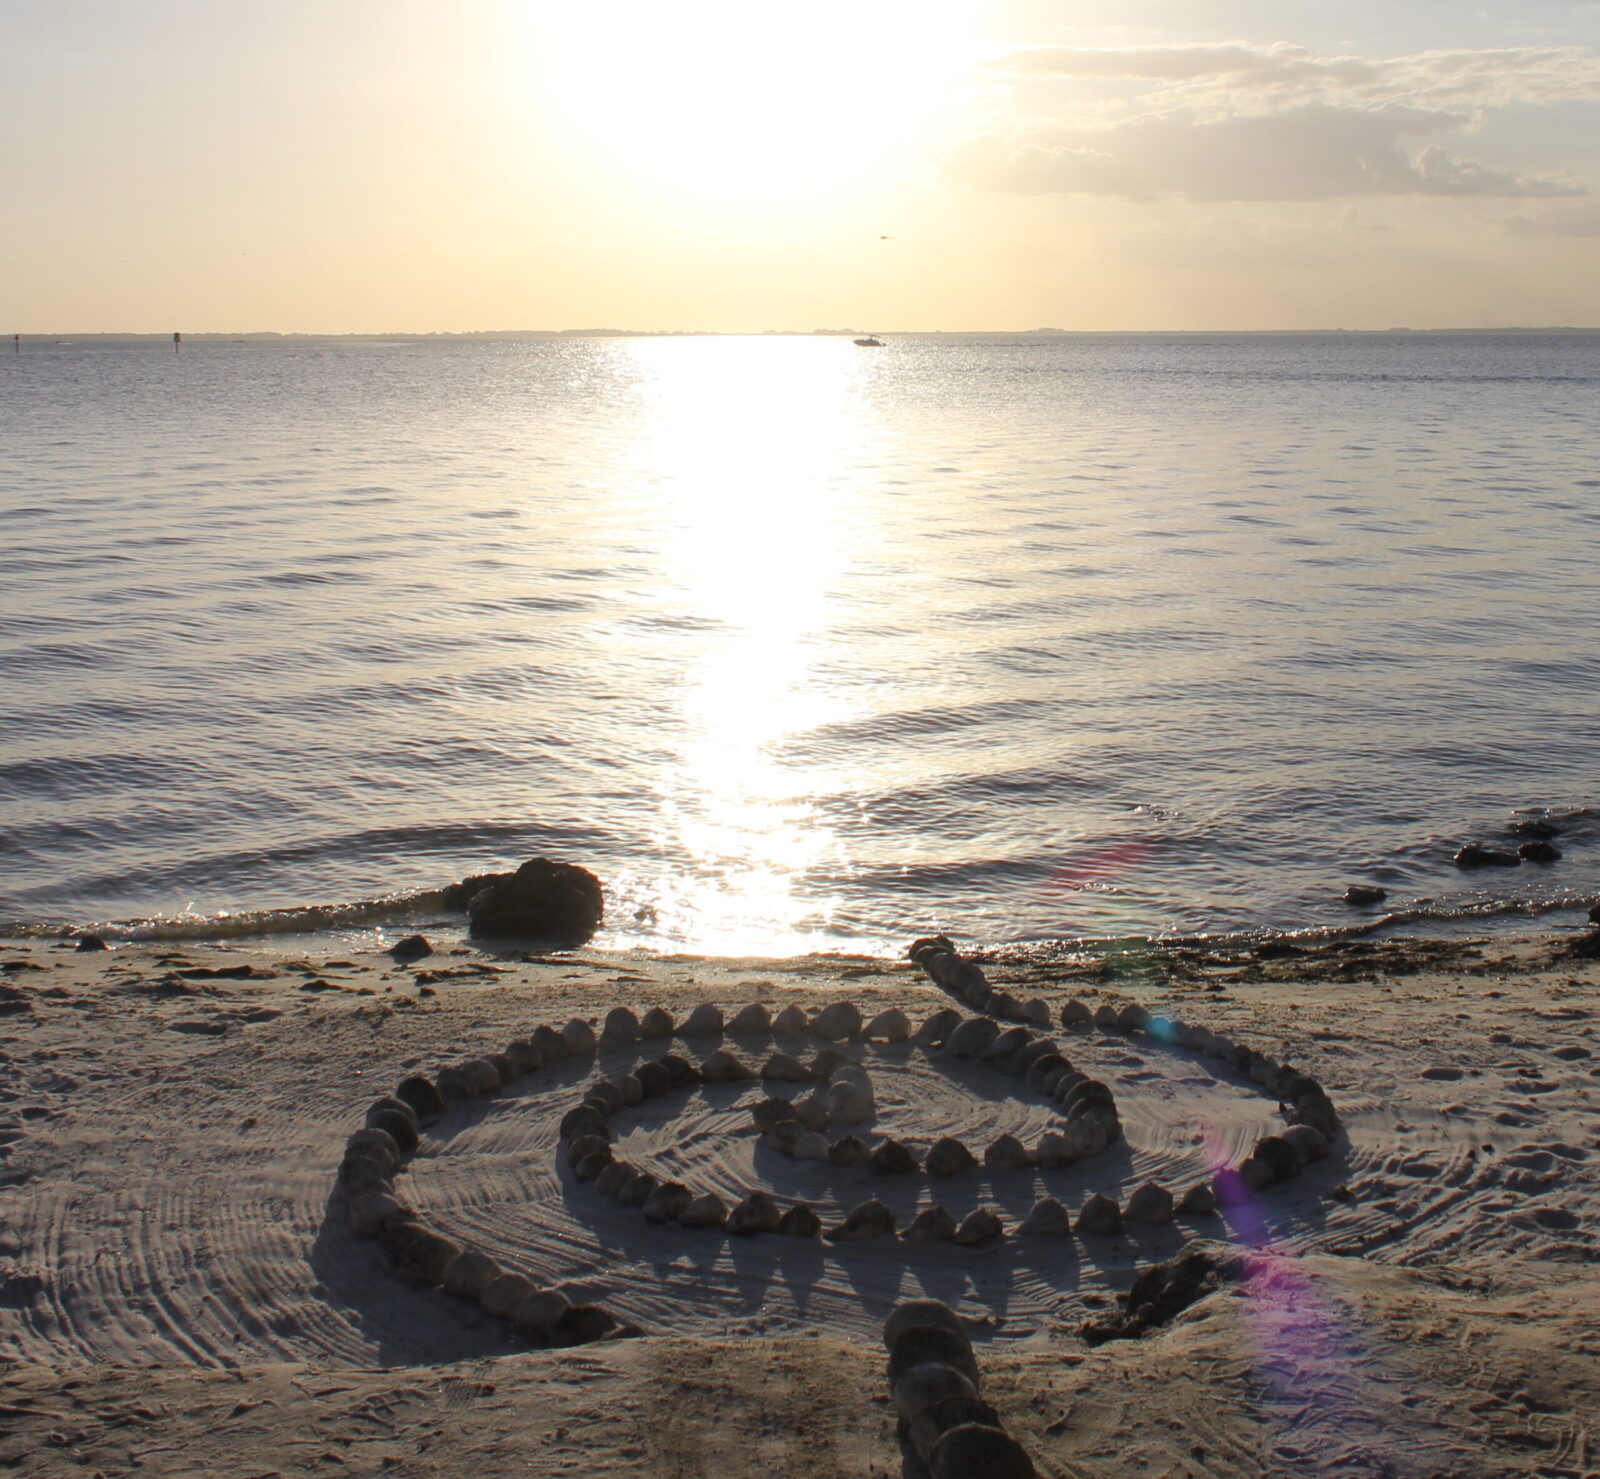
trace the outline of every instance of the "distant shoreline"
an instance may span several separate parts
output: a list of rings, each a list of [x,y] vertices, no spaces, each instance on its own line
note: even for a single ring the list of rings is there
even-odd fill
[[[289,331],[183,331],[183,345],[202,343],[296,344],[321,343],[473,341],[508,342],[606,338],[697,338],[701,337],[766,338],[851,338],[867,331],[849,328],[804,330],[688,330],[587,328],[551,330],[544,329],[322,333]],[[1081,338],[1219,338],[1359,337],[1376,338],[1465,337],[1600,337],[1600,326],[1504,326],[1484,327],[1351,329],[1341,328],[1241,329],[1120,329],[1074,330],[1053,328],[958,330],[872,330],[895,338],[956,339],[1007,337],[1038,339]],[[85,344],[172,344],[172,332],[42,332],[20,333],[20,343],[30,347],[66,347]]]

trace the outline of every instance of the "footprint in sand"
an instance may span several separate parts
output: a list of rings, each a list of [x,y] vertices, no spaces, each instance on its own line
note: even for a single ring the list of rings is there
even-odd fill
[[[1464,1076],[1463,1069],[1451,1066],[1429,1067],[1422,1071],[1420,1076],[1424,1079],[1442,1081],[1454,1081],[1459,1080]]]

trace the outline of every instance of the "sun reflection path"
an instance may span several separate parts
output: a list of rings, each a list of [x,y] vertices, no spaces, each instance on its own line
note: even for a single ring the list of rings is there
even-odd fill
[[[717,338],[629,341],[647,407],[644,454],[657,479],[666,598],[699,632],[685,680],[681,758],[661,775],[662,850],[686,865],[662,883],[656,910],[662,932],[681,947],[726,954],[786,954],[841,942],[825,934],[832,902],[805,896],[801,883],[819,864],[843,865],[842,844],[821,818],[815,799],[831,781],[776,754],[784,741],[846,712],[814,675],[831,617],[831,597],[848,571],[865,514],[850,471],[871,433],[861,382],[875,370],[851,344],[831,339]]]

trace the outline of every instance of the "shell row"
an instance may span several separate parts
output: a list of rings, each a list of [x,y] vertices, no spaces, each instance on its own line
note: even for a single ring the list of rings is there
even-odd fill
[[[1051,1020],[1049,1004],[1041,998],[1021,999],[1009,992],[995,992],[989,985],[981,966],[975,961],[961,956],[947,936],[920,937],[908,948],[907,957],[920,966],[929,978],[949,994],[975,1010],[1010,1021],[1026,1022],[1041,1028],[1048,1028]]]
[[[967,1479],[976,1474],[988,1479],[1035,1479],[1036,1469],[1022,1446],[1005,1432],[998,1412],[980,1396],[981,1378],[966,1327],[949,1307],[937,1300],[904,1301],[893,1309],[884,1326],[888,1382],[898,1418],[898,1436],[903,1447],[912,1451],[935,1479]]]
[[[1278,1099],[1289,1127],[1280,1135],[1265,1136],[1237,1167],[1221,1167],[1211,1183],[1218,1201],[1233,1206],[1264,1187],[1291,1179],[1304,1167],[1326,1156],[1341,1123],[1323,1086],[1292,1064],[1281,1063],[1206,1027],[1151,1013],[1136,1003],[1104,1003],[1093,1010],[1075,998],[1064,1005],[1060,1017],[1063,1028],[1097,1027],[1104,1031],[1145,1035],[1153,1044],[1183,1048],[1231,1066]]]
[[[450,1065],[430,1077],[416,1073],[402,1080],[393,1095],[378,1099],[366,1111],[363,1128],[349,1138],[337,1176],[350,1228],[360,1236],[379,1240],[390,1254],[398,1271],[412,1282],[470,1299],[543,1345],[568,1346],[641,1333],[596,1304],[574,1304],[559,1290],[538,1288],[533,1281],[427,1225],[399,1194],[395,1180],[420,1142],[422,1128],[436,1121],[449,1103],[491,1095],[514,1080],[554,1062],[593,1057],[597,1037],[588,1023],[575,1018],[560,1030],[544,1025],[496,1053]]]

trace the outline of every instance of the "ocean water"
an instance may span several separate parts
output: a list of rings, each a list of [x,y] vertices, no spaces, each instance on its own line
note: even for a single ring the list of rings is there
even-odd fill
[[[429,918],[442,883],[542,853],[590,865],[609,887],[608,945],[734,953],[893,947],[933,926],[982,943],[1349,925],[1346,882],[1377,882],[1413,923],[1592,898],[1600,879],[1600,336],[904,336],[877,350],[811,337],[117,345],[32,345],[0,359],[0,926],[156,920],[199,933]],[[1548,815],[1560,829],[1561,862],[1464,874],[1450,860],[1463,839],[1506,840],[1513,818]],[[398,896],[405,909],[342,911],[343,905]]]

